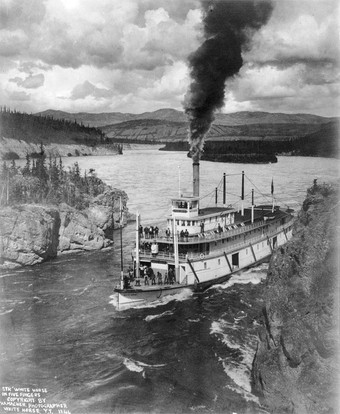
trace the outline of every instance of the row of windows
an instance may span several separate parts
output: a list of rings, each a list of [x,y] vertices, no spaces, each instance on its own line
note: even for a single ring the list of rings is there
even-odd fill
[[[204,262],[204,269],[207,269],[207,262]],[[218,259],[218,265],[222,264],[221,263],[221,259]]]
[[[260,247],[260,243],[259,243],[256,245],[257,249],[258,251]],[[261,246],[263,249],[264,245],[264,242],[265,241],[261,242]],[[248,254],[248,248],[246,248],[246,254]],[[269,244],[268,239],[266,243],[268,246]]]
[[[222,223],[224,221],[217,220],[219,219],[215,217],[211,217],[211,218],[199,221],[191,220],[176,220],[177,227],[178,226],[201,226],[199,225],[203,222],[204,223],[221,222]],[[227,222],[230,223],[230,218],[229,219],[228,217]],[[169,219],[168,223],[171,224],[171,222]]]

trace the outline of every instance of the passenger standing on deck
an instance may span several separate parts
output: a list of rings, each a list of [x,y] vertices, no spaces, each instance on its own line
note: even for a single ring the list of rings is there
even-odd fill
[[[162,285],[162,274],[158,271],[157,273],[158,285]]]
[[[165,272],[164,279],[164,284],[168,284],[169,283],[169,279],[168,274],[169,273]],[[169,272],[170,274],[170,271]]]
[[[128,272],[130,281],[133,281],[134,277],[134,273],[132,268],[131,265],[130,265],[128,269]]]
[[[188,241],[189,234],[188,229],[185,229],[184,235],[185,237],[185,241]]]
[[[145,238],[148,239],[149,237],[149,228],[147,227],[144,228]]]
[[[183,241],[184,239],[184,232],[185,231],[181,230],[180,235],[181,240]]]
[[[149,231],[150,238],[153,238],[154,236],[154,230],[153,226],[150,226]]]
[[[169,282],[171,285],[174,284],[175,275],[174,274],[174,269],[171,268],[169,271]]]
[[[129,289],[131,287],[130,284],[129,277],[126,275],[124,275],[123,280],[124,285],[124,289]]]
[[[204,223],[202,220],[200,225],[201,229],[201,233],[204,233]]]
[[[171,233],[171,232],[169,228],[167,228],[165,234],[166,232],[166,236],[169,241]]]
[[[139,233],[140,237],[143,237],[143,229],[142,225],[139,225]]]
[[[149,285],[149,268],[146,266],[144,266],[144,283],[145,285]]]
[[[156,285],[156,279],[155,274],[152,268],[150,268],[150,272],[149,277],[150,275],[151,283],[152,285]]]
[[[159,230],[160,229],[156,226],[154,230],[155,236],[156,237],[158,237]]]

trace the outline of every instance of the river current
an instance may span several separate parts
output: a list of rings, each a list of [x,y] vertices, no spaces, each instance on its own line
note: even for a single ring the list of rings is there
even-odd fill
[[[95,252],[65,254],[38,266],[3,272],[0,276],[0,387],[33,389],[40,388],[46,390],[40,410],[49,409],[51,413],[93,414],[120,413],[265,413],[258,400],[251,392],[250,372],[257,339],[258,317],[264,302],[261,293],[267,269],[267,264],[246,271],[222,285],[215,286],[200,294],[185,292],[176,298],[134,308],[118,309],[116,297],[112,290],[119,280],[120,258],[119,235],[115,233],[113,248]],[[131,214],[140,211],[143,225],[155,222],[161,227],[165,215],[169,213],[169,200],[179,194],[191,192],[191,162],[184,152],[161,152],[149,147],[136,147],[119,156],[66,158],[63,162],[65,166],[78,162],[82,171],[94,168],[98,176],[114,187],[125,190],[129,198],[128,207]],[[275,198],[278,204],[287,205],[298,210],[309,186],[317,179],[319,183],[338,181],[338,161],[333,159],[300,157],[280,157],[277,164],[260,165],[201,162],[201,194],[210,193],[205,202],[214,202],[214,189],[221,179],[223,172],[227,173],[228,204],[238,205],[242,171],[246,171],[246,196],[255,187],[270,201],[271,183],[273,178]],[[124,262],[129,265],[134,234],[134,224],[130,223],[123,231]],[[0,411],[9,407],[7,397],[2,393]],[[31,409],[39,410],[36,399]],[[63,409],[52,404],[65,404]]]

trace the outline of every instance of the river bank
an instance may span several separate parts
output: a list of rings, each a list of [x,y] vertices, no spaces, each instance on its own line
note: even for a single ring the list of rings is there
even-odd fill
[[[76,156],[115,155],[119,154],[119,146],[116,144],[90,146],[82,144],[69,144],[47,143],[44,146],[44,151],[48,157],[67,157]],[[6,154],[12,153],[16,155],[16,158],[23,159],[25,158],[27,154],[33,154],[40,153],[41,149],[41,144],[39,143],[28,142],[16,139],[0,137],[0,159],[6,158]]]

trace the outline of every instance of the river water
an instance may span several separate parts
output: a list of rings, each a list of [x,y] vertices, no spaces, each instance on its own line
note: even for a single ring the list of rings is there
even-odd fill
[[[1,292],[0,329],[0,387],[41,388],[46,389],[40,410],[49,409],[50,414],[68,412],[76,414],[133,413],[264,413],[256,397],[251,393],[250,374],[252,360],[256,346],[257,322],[263,303],[261,292],[267,269],[265,264],[245,272],[224,284],[213,287],[201,294],[184,293],[176,298],[148,306],[119,310],[113,288],[119,279],[120,259],[119,237],[116,233],[114,247],[104,251],[68,254],[34,267],[2,272],[0,279]],[[134,214],[138,209],[142,217],[142,224],[160,223],[169,210],[169,198],[191,191],[191,162],[184,152],[161,152],[144,146],[124,151],[123,156],[91,157],[76,158],[82,171],[94,168],[98,176],[114,187],[124,189],[129,197],[128,209]],[[214,188],[218,185],[223,173],[227,173],[228,204],[238,204],[241,180],[240,171],[245,170],[246,196],[254,188],[269,198],[272,178],[277,202],[298,209],[314,179],[320,183],[338,181],[338,161],[324,158],[280,157],[278,164],[250,165],[201,162],[201,194],[212,193],[204,200],[214,202]],[[129,224],[124,230],[124,262],[129,262],[134,233],[134,224]],[[2,395],[0,410],[8,406],[8,396]],[[64,165],[71,165],[76,159],[65,158]],[[66,404],[63,409],[47,404]],[[38,408],[36,398],[31,410]]]

